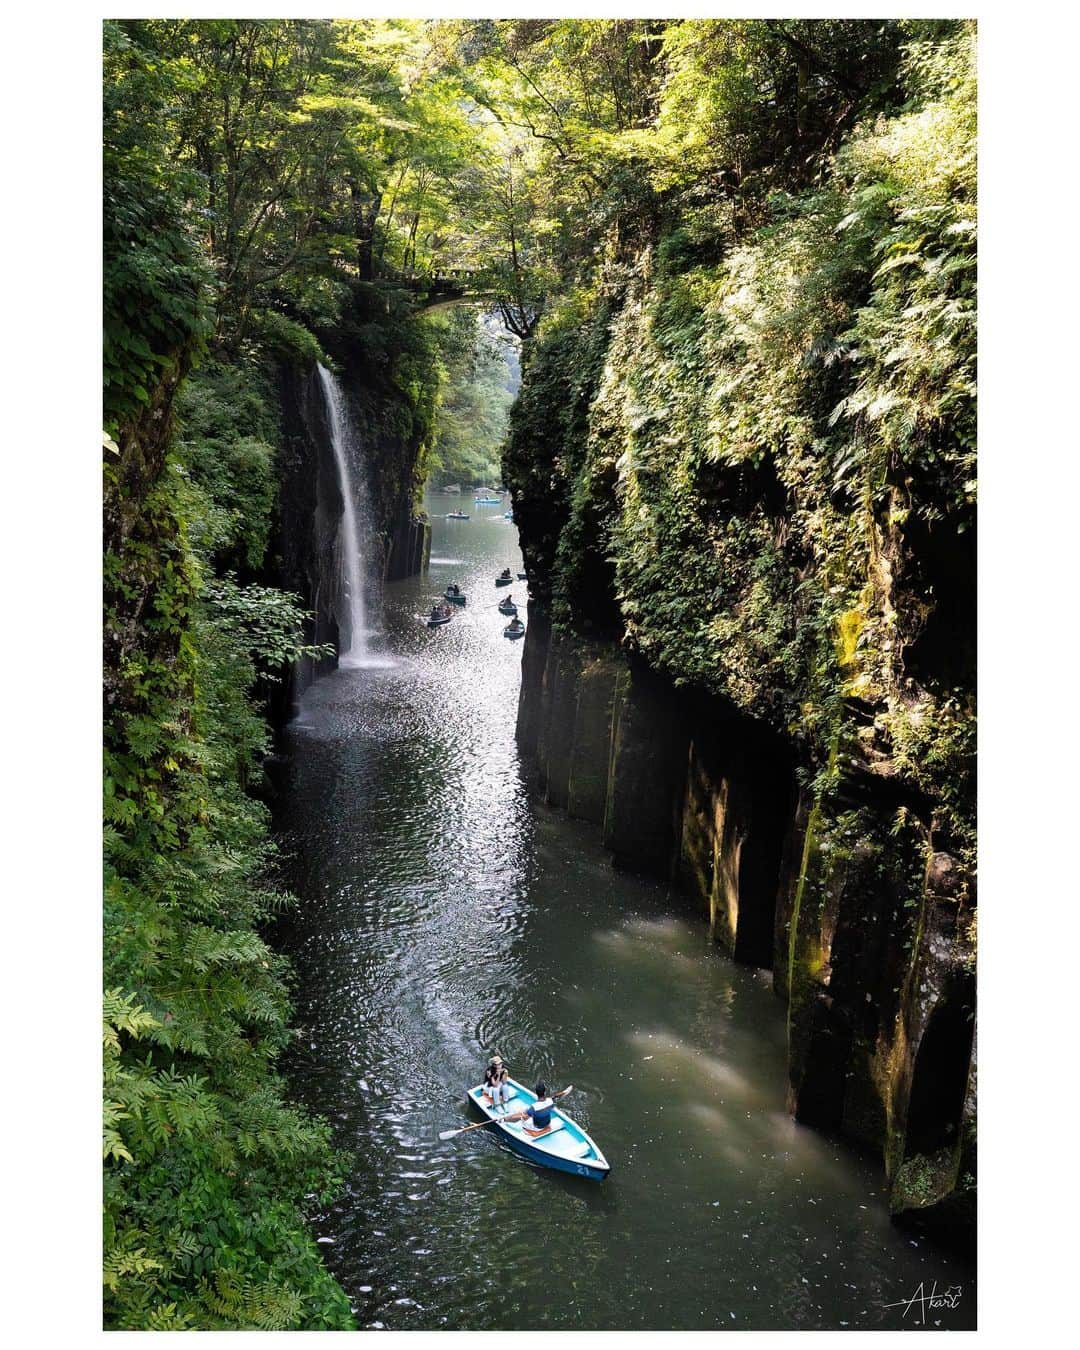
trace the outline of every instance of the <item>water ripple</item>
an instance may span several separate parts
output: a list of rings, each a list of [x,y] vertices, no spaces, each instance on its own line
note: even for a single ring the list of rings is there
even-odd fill
[[[296,1094],[331,1122],[337,1143],[351,1154],[344,1192],[313,1224],[322,1252],[356,1308],[358,1324],[395,1330],[508,1328],[683,1329],[884,1326],[881,1304],[927,1280],[963,1282],[968,1293],[949,1326],[973,1324],[973,1272],[954,1260],[911,1247],[889,1222],[878,1168],[793,1122],[787,1114],[783,1009],[758,974],[732,965],[709,943],[705,926],[662,886],[613,872],[591,826],[580,825],[530,799],[513,737],[522,647],[502,640],[493,577],[504,566],[521,569],[512,527],[478,518],[454,530],[436,520],[432,575],[387,587],[386,632],[367,647],[383,664],[338,672],[310,688],[288,733],[278,825],[298,908],[278,925],[277,939],[294,961],[297,1040],[288,1057]],[[489,1129],[439,1142],[438,1131],[476,1121],[463,1096],[496,1048],[519,1079],[574,1086],[570,1112],[600,1141],[614,1168],[603,1187],[533,1166],[505,1149]],[[450,580],[463,585],[469,604],[445,629],[428,631],[418,617]]]

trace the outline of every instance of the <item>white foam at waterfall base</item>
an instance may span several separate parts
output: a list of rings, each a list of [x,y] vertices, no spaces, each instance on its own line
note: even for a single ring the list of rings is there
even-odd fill
[[[357,510],[358,488],[352,474],[352,453],[355,441],[343,392],[335,376],[319,363],[317,369],[326,407],[332,447],[343,505],[338,537],[338,553],[341,563],[340,603],[336,607],[339,629],[339,668],[350,669],[387,668],[395,664],[390,657],[370,651],[368,639],[378,631],[368,628],[365,613],[364,562],[360,523]]]

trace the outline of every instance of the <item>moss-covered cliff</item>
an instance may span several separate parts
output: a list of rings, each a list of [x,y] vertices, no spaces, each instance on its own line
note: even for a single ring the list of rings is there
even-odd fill
[[[104,487],[103,1321],[115,1329],[345,1329],[355,1325],[349,1302],[324,1265],[305,1218],[334,1190],[341,1161],[329,1144],[329,1128],[289,1103],[277,1061],[291,1038],[288,964],[263,940],[262,929],[290,900],[279,888],[267,808],[256,798],[270,739],[265,715],[268,692],[289,664],[329,654],[304,642],[302,607],[270,583],[286,576],[279,527],[296,500],[281,480],[289,460],[290,390],[302,385],[321,349],[312,332],[273,309],[250,317],[245,338],[213,316],[215,277],[193,224],[192,179],[165,142],[177,87],[144,27],[106,23],[104,274]],[[388,540],[411,510],[436,381],[427,378],[428,336],[404,316],[394,324],[385,304],[362,334],[347,329],[361,311],[342,305],[324,339],[343,365],[354,359],[376,418],[382,409],[384,473],[376,482],[381,525]]]
[[[289,1106],[274,1066],[289,1037],[288,967],[261,938],[261,926],[289,900],[277,889],[268,812],[258,800],[270,735],[263,714],[288,711],[284,666],[302,674],[333,660],[335,575],[331,548],[342,509],[311,352],[269,343],[239,355],[216,352],[189,374],[198,334],[167,348],[143,414],[107,406],[114,443],[105,452],[105,631],[106,1323],[118,1327],[346,1327],[353,1324],[347,1302],[324,1268],[303,1220],[314,1196],[328,1193],[337,1167],[325,1126]],[[438,378],[424,326],[404,315],[391,324],[384,313],[360,336],[348,325],[324,339],[339,363],[369,467],[376,580],[420,567],[426,527],[413,513]]]
[[[670,213],[648,239],[614,248],[599,279],[550,305],[533,341],[504,462],[534,593],[518,734],[536,756],[550,799],[600,823],[618,859],[681,878],[735,957],[769,967],[789,1007],[791,1104],[799,1119],[839,1130],[883,1155],[895,1212],[970,1234],[974,1178],[974,697],[975,195],[973,34],[963,29],[941,43],[913,46],[906,56],[907,106],[850,134],[816,189],[772,199],[769,224],[748,236],[712,238],[700,219]]]

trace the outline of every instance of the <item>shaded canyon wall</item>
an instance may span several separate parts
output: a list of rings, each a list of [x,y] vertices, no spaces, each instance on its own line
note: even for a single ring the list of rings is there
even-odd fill
[[[335,545],[343,512],[342,492],[331,443],[327,410],[314,363],[282,365],[277,376],[283,431],[279,462],[280,490],[277,585],[300,594],[315,617],[307,637],[313,642],[339,644],[340,561]],[[415,505],[424,434],[402,412],[400,395],[365,372],[362,357],[345,345],[334,353],[355,437],[356,451],[352,471],[365,493],[360,528],[368,613],[378,612],[383,583],[421,573],[428,565],[431,525]],[[331,658],[317,664],[305,660],[296,665],[290,697],[302,691],[321,669],[331,669],[336,662]]]
[[[787,1004],[791,1109],[801,1121],[839,1133],[882,1157],[895,1214],[971,1239],[975,1191],[976,639],[974,101],[972,51],[956,49],[958,81],[918,92],[951,140],[928,144],[923,112],[905,110],[859,133],[822,188],[772,203],[753,232],[674,200],[611,235],[606,260],[590,281],[550,297],[527,350],[503,461],[531,586],[518,733],[550,802],[596,823],[616,862],[677,881],[734,959],[768,969]]]
[[[887,1170],[893,1212],[961,1241],[970,1239],[974,1217],[972,1021],[974,994],[965,879],[948,854],[935,853],[925,865],[912,841],[896,840],[890,852],[889,803],[880,801],[877,782],[848,781],[839,810],[812,804],[789,746],[717,700],[678,688],[613,644],[554,632],[543,604],[530,604],[517,730],[522,750],[535,761],[540,791],[548,802],[596,825],[616,864],[674,881],[693,899],[714,938],[738,961],[773,970],[776,993],[789,1001],[790,1107],[800,1121],[839,1132],[853,1143],[879,1152]]]

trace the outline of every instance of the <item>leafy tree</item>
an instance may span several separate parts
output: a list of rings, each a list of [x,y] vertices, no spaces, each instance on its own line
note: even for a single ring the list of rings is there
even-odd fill
[[[805,743],[822,766],[835,762],[836,737],[850,732],[848,698],[875,707],[875,743],[936,807],[938,839],[970,858],[973,846],[971,659],[963,629],[944,634],[956,586],[941,558],[964,567],[963,537],[974,527],[975,374],[975,37],[971,25],[886,25],[882,50],[865,63],[857,54],[875,38],[875,25],[821,24],[780,34],[772,24],[685,21],[669,25],[652,168],[668,221],[654,242],[613,230],[597,270],[548,300],[512,419],[505,466],[542,575],[551,575],[556,622],[612,631],[678,680],[708,688]],[[795,57],[794,34],[834,70],[808,105],[793,74],[784,111],[771,101],[756,113],[750,86]],[[694,184],[664,142],[676,127],[686,156],[763,158],[757,182]],[[890,117],[866,117],[833,146],[824,107],[842,96],[844,82],[857,83],[862,113],[890,107]],[[784,160],[802,114],[807,146],[816,137],[815,165]],[[609,575],[611,606],[584,580]],[[783,133],[773,150],[754,140],[764,126]],[[919,655],[937,624],[932,659]]]
[[[288,1037],[284,966],[257,934],[258,925],[287,899],[274,889],[265,810],[243,791],[266,748],[267,729],[248,693],[273,665],[305,653],[299,610],[288,598],[265,591],[253,596],[227,581],[205,589],[203,568],[222,537],[213,526],[202,531],[202,556],[190,548],[182,512],[197,503],[219,522],[239,499],[265,517],[272,466],[264,444],[228,445],[233,460],[225,472],[206,467],[198,484],[174,454],[173,411],[177,390],[207,335],[207,294],[213,275],[198,250],[191,174],[170,155],[167,119],[186,89],[183,63],[165,60],[153,25],[107,23],[105,27],[105,423],[105,776],[104,1280],[106,1325],[112,1327],[349,1326],[349,1309],[302,1224],[307,1195],[325,1193],[336,1173],[325,1129],[286,1104],[273,1066]],[[261,546],[257,520],[230,534],[251,563]]]
[[[617,19],[422,20],[110,20],[104,25],[105,1005],[104,1031],[105,1309],[113,1328],[349,1327],[352,1316],[302,1224],[307,1203],[332,1188],[339,1168],[325,1127],[288,1105],[275,1063],[289,1039],[285,967],[258,930],[282,905],[265,810],[248,794],[268,745],[261,700],[290,661],[309,654],[300,602],[266,584],[280,440],[272,375],[275,363],[308,364],[343,342],[370,374],[368,399],[387,401],[380,429],[417,449],[416,474],[493,481],[512,392],[492,322],[463,306],[421,315],[435,276],[455,266],[519,342],[524,378],[503,459],[557,621],[616,634],[678,680],[710,689],[811,747],[819,802],[829,798],[851,699],[877,707],[873,730],[915,790],[937,803],[934,827],[964,852],[973,849],[971,687],[963,652],[954,669],[917,658],[952,583],[940,564],[975,527],[975,29],[958,21]],[[911,560],[902,594],[881,558]]]
[[[507,353],[508,339],[496,337],[493,323],[482,324],[478,312],[470,307],[455,307],[442,322],[441,344],[444,366],[444,382],[435,424],[436,441],[428,462],[429,471],[442,482],[493,483],[500,478],[499,456],[512,400]]]

